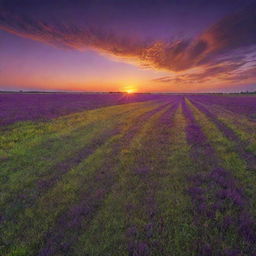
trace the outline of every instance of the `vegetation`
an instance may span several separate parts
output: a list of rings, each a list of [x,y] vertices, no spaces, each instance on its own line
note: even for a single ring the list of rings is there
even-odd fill
[[[0,142],[0,255],[6,256],[87,255],[119,255],[147,256],[152,255],[199,256],[214,255],[256,255],[256,186],[256,125],[253,117],[256,113],[255,97],[246,96],[194,95],[150,95],[150,98],[136,99],[117,105],[115,101],[107,106],[100,107],[99,102],[86,110],[73,113],[74,109],[67,115],[66,110],[55,117],[45,115],[43,120],[37,117],[33,119],[19,118],[2,124]]]

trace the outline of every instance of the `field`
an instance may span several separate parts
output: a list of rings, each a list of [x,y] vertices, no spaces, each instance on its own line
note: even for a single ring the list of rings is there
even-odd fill
[[[133,94],[0,94],[0,256],[7,256],[126,256],[256,256],[256,97],[243,95],[173,95]]]

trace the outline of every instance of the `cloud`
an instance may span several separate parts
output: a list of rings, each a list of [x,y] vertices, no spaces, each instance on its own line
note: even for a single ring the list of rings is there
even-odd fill
[[[215,84],[215,85],[219,84],[226,85],[233,84],[254,83],[256,82],[256,60],[252,61],[244,61],[246,60],[241,61],[233,62],[229,60],[215,65],[209,65],[206,67],[197,69],[192,72],[187,72],[185,71],[178,74],[174,73],[169,76],[165,76],[154,79],[153,78],[153,82],[158,83],[162,83],[179,86],[187,85],[189,87],[200,84],[211,85]]]
[[[252,59],[248,60],[247,55],[255,52],[255,48],[251,49],[256,43],[256,35],[255,31],[256,17],[256,5],[253,5],[239,12],[225,17],[215,24],[210,27],[200,35],[194,38],[184,39],[183,38],[168,41],[156,40],[146,40],[141,37],[137,37],[134,35],[125,35],[102,25],[102,27],[89,21],[83,22],[78,22],[72,21],[64,15],[51,18],[38,15],[29,15],[27,11],[21,12],[17,11],[14,7],[8,9],[4,4],[0,10],[0,29],[28,38],[59,47],[82,50],[85,49],[91,49],[119,57],[134,60],[140,65],[157,69],[161,69],[172,72],[179,72],[173,77],[163,77],[154,81],[163,82],[177,82],[177,83],[193,81],[201,82],[212,77],[227,79],[226,77],[243,77],[234,75],[235,72],[241,73],[240,68]],[[200,69],[200,72],[193,73],[185,73],[194,68]],[[33,9],[28,11],[33,13]],[[255,59],[255,55],[250,57]]]

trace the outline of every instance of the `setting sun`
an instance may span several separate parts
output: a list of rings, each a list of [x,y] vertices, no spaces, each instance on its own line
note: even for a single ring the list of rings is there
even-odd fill
[[[137,89],[136,88],[131,86],[126,86],[128,87],[123,87],[121,90],[121,91],[126,93],[129,94],[136,93],[137,91]]]
[[[127,88],[126,93],[130,94],[135,93],[135,90],[133,89],[128,89]]]

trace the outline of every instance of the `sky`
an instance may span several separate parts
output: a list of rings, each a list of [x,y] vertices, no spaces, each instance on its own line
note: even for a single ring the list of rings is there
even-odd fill
[[[0,0],[0,90],[103,91],[158,92],[227,92],[252,91],[256,90],[256,0],[250,0],[168,0],[31,0]]]

